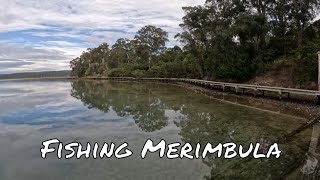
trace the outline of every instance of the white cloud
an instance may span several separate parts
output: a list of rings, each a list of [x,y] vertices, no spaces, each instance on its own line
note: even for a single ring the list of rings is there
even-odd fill
[[[68,69],[69,63],[69,61],[67,60],[62,60],[58,61],[52,60],[46,60],[36,61],[28,60],[24,61],[16,60],[14,61],[18,63],[13,67],[12,67],[5,69],[0,69],[0,74],[4,74],[20,72],[26,72],[45,71],[55,71],[64,70]],[[27,64],[23,64],[23,62],[29,63]],[[2,66],[2,63],[0,63],[0,66]]]
[[[63,51],[53,50],[40,49],[29,47],[24,47],[12,45],[8,45],[0,43],[0,57],[6,58],[9,59],[17,59],[36,60],[47,59],[58,60],[66,58],[66,57]]]
[[[53,45],[61,47],[62,46],[63,47],[67,46],[68,47],[73,46],[77,46],[77,43],[74,43],[66,41],[47,41],[44,43],[52,46]]]
[[[26,1],[22,0],[12,0],[8,1],[2,0],[0,9],[1,13],[0,20],[0,31],[4,32],[12,30],[23,30],[32,28],[35,29],[42,29],[46,27],[46,25],[52,25],[72,28],[75,29],[90,29],[94,30],[99,29],[119,29],[131,32],[134,32],[146,24],[165,25],[171,27],[177,27],[180,22],[183,15],[182,6],[201,4],[205,1],[203,0],[173,0],[175,1],[164,0],[107,0],[109,1],[101,0],[92,1],[82,0],[73,1],[69,0],[54,0],[50,1],[34,0],[30,0]]]
[[[68,69],[69,64],[69,60],[68,60],[71,56],[60,50],[56,49],[40,49],[29,47],[18,47],[20,46],[1,44],[0,42],[0,74],[19,72],[35,71],[60,70]]]

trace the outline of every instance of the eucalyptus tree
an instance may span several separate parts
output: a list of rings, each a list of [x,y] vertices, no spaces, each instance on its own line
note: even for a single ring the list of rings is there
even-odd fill
[[[129,63],[135,58],[133,57],[134,53],[133,46],[130,40],[126,38],[119,38],[112,47],[110,55],[111,56],[113,60],[117,61],[119,63]]]
[[[208,9],[205,8],[201,6],[196,6],[194,7],[183,7],[184,13],[185,11],[185,16],[182,18],[184,23],[180,24],[180,25],[183,30],[185,30],[181,33],[178,33],[175,37],[180,39],[180,41],[184,46],[184,50],[189,52],[197,59],[198,59],[201,69],[202,73],[205,73],[205,64],[204,62],[206,58],[206,54],[205,51],[209,48],[208,31],[209,33],[208,24]]]
[[[204,6],[184,7],[185,15],[183,18],[183,23],[180,25],[185,32],[176,35],[185,46],[183,50],[188,51],[197,59],[200,65],[202,73],[202,76],[209,78],[221,77],[224,78],[237,78],[235,74],[240,72],[238,69],[246,66],[247,60],[247,56],[240,56],[244,59],[239,63],[235,63],[234,59],[239,58],[238,54],[242,54],[242,53],[237,44],[236,40],[239,35],[239,33],[235,31],[235,23],[240,14],[241,13],[245,12],[246,8],[242,2],[243,1],[227,1],[207,0]],[[224,71],[231,71],[227,73]],[[245,70],[244,72],[249,72]]]
[[[86,70],[84,64],[83,66],[82,59],[78,57],[76,58],[71,61],[70,60],[71,76],[75,76],[80,77],[84,76]]]
[[[168,42],[168,33],[160,28],[151,25],[147,25],[139,30],[136,34],[134,38],[134,42],[138,51],[142,54],[140,55],[144,55],[148,58],[143,60],[147,60],[148,67],[150,70],[152,63],[153,57],[157,56],[164,52],[165,48],[166,42]]]
[[[102,75],[108,69],[107,64],[109,53],[109,46],[107,43],[103,43],[96,48],[88,49],[88,52],[82,55],[79,57],[84,56],[89,62],[89,66],[86,72],[86,75]]]
[[[314,19],[319,11],[320,5],[320,1],[318,0],[291,0],[292,6],[290,15],[293,22],[294,23],[297,36],[297,42],[299,46],[301,46],[303,42],[304,35],[304,31],[308,26]]]

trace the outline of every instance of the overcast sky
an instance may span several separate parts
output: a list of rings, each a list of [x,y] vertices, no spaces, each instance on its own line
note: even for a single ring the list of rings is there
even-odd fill
[[[69,69],[69,61],[80,55],[82,51],[89,47],[94,47],[104,42],[112,44],[120,37],[132,38],[137,30],[146,25],[150,24],[158,26],[169,32],[170,41],[171,45],[175,43],[173,36],[180,31],[179,25],[184,14],[181,7],[203,4],[205,0],[9,0],[0,0],[0,74],[17,72],[34,71],[60,70]]]
[[[37,71],[60,70],[69,69],[69,61],[78,56],[89,47],[95,47],[103,42],[107,42],[112,45],[119,37],[132,38],[137,30],[146,25],[150,24],[158,26],[169,32],[170,43],[169,46],[175,44],[174,35],[181,31],[179,25],[184,14],[181,7],[203,4],[205,0],[8,0],[0,0],[0,74],[8,73],[32,71]]]

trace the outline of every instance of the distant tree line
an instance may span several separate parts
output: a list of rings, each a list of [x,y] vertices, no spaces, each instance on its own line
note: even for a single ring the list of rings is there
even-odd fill
[[[185,16],[181,25],[183,31],[174,37],[181,42],[183,47],[176,46],[168,48],[166,44],[168,40],[168,33],[160,28],[150,25],[144,27],[138,31],[132,40],[121,38],[110,48],[106,42],[95,48],[89,49],[80,56],[70,62],[71,74],[78,77],[91,76],[109,76],[118,77],[122,76],[141,77],[180,77],[214,79],[220,79],[234,81],[242,81],[247,80],[258,74],[265,72],[268,66],[284,59],[295,66],[298,77],[301,81],[316,81],[317,75],[317,57],[316,53],[320,48],[320,21],[313,22],[320,8],[320,0],[315,0],[207,0],[204,5],[192,7],[184,7]]]

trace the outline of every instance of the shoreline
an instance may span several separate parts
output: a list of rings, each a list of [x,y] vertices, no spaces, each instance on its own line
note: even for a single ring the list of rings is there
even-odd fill
[[[306,98],[306,99],[299,97],[296,100],[294,96],[291,96],[294,98],[284,98],[279,100],[277,96],[266,96],[258,95],[254,96],[251,92],[241,93],[237,93],[233,91],[222,91],[222,90],[205,86],[201,86],[182,82],[171,82],[161,78],[147,78],[143,79],[130,77],[116,78],[94,77],[85,77],[81,78],[72,78],[77,80],[105,80],[126,82],[145,82],[162,83],[178,85],[192,90],[198,92],[205,94],[211,98],[233,104],[250,107],[250,108],[261,109],[274,113],[279,114],[284,114],[284,112],[293,110],[296,111],[292,114],[291,112],[289,115],[300,118],[305,119],[310,119],[320,112],[320,107],[314,100]],[[120,80],[124,78],[126,80]]]
[[[53,79],[51,80],[59,79],[57,80],[62,79],[68,80],[69,78],[69,80],[72,79],[78,79],[74,77],[33,77],[31,78],[6,78],[0,79],[0,81],[11,81],[26,80],[40,80],[38,79],[42,80],[46,80],[46,79],[50,80]]]
[[[245,94],[239,95],[238,94],[222,92],[217,90],[213,90],[188,84],[178,83],[176,85],[190,89],[194,91],[205,95],[212,99],[213,99],[227,103],[254,109],[265,111],[270,113],[277,114],[285,115],[303,119],[308,119],[314,116],[318,112],[314,112],[320,107],[318,105],[308,102],[309,103],[285,100],[279,101],[278,99],[265,97],[255,97],[249,94]],[[284,113],[289,110],[291,113]],[[295,110],[291,112],[290,110]]]

